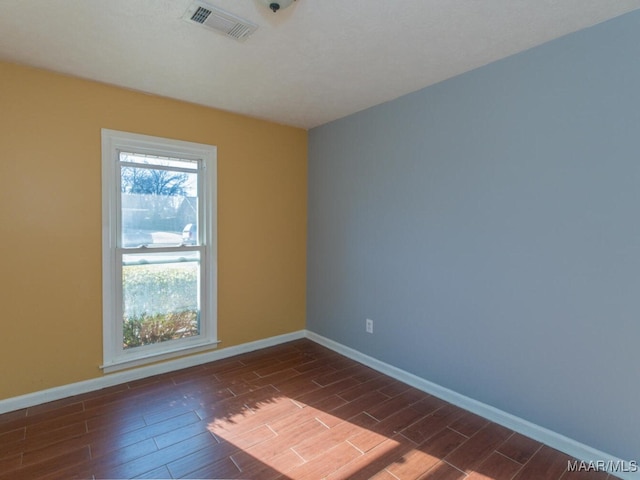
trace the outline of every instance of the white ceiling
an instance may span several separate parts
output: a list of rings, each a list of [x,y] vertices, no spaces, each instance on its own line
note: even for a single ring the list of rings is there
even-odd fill
[[[243,43],[181,20],[192,0],[0,0],[0,59],[30,65],[158,95],[170,97],[303,128],[311,128],[427,86],[558,37],[640,8],[640,0],[297,0],[291,7],[274,14],[258,0],[207,0],[212,4],[260,25],[258,30]]]

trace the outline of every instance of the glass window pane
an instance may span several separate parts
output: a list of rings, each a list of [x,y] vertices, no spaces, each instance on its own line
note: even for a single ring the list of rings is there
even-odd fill
[[[120,152],[119,158],[121,162],[137,163],[146,165],[157,166],[173,167],[185,169],[196,170],[198,169],[198,162],[195,160],[191,160],[143,154],[126,152]]]
[[[199,292],[200,260],[199,252],[150,253],[141,254],[123,254],[123,349],[127,349],[136,347],[200,335],[200,296]]]
[[[182,244],[193,245],[198,244],[197,226],[198,222],[198,174],[172,170],[127,166],[121,166],[121,196],[122,246],[126,248],[145,246],[174,246]]]

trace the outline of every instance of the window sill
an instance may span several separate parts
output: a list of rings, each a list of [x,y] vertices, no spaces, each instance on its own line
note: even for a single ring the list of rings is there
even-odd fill
[[[154,363],[166,360],[210,350],[217,348],[220,341],[214,341],[210,342],[195,345],[191,345],[169,351],[165,351],[154,353],[145,352],[144,357],[137,357],[131,358],[121,357],[113,361],[100,366],[104,373],[111,373],[140,366]]]

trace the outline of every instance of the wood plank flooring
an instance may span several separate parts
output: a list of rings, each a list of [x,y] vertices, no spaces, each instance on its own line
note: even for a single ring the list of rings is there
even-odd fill
[[[0,415],[0,480],[33,479],[69,479],[174,478],[275,480],[296,479],[495,479],[565,480],[614,478],[600,472],[567,472],[568,456],[379,373],[307,340],[299,341],[38,406]]]

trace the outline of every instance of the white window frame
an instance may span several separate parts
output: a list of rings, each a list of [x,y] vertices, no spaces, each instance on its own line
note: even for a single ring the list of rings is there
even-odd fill
[[[105,373],[133,367],[183,355],[211,349],[217,347],[217,275],[217,150],[215,146],[105,129],[102,129],[102,249],[103,313],[103,363],[101,367]],[[120,182],[119,155],[121,151],[196,160],[202,163],[202,190],[197,195],[203,199],[200,203],[198,236],[202,247],[200,265],[202,288],[200,319],[200,334],[191,338],[164,342],[125,350],[122,343],[122,276],[121,251],[120,212]]]

